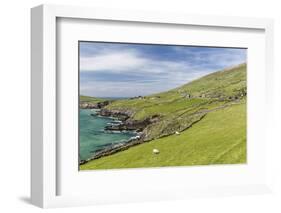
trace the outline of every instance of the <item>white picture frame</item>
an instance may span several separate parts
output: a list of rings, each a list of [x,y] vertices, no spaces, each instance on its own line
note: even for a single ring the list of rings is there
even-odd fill
[[[198,15],[156,13],[140,11],[128,11],[67,6],[42,5],[31,9],[31,54],[32,60],[31,67],[32,79],[31,128],[32,132],[31,137],[31,200],[33,204],[44,208],[55,207],[98,204],[102,203],[135,202],[150,200],[180,199],[189,197],[223,195],[263,193],[270,192],[269,172],[267,163],[257,172],[265,177],[253,184],[247,184],[243,183],[239,184],[204,187],[200,187],[200,184],[195,182],[193,188],[188,187],[180,189],[172,186],[162,190],[156,190],[148,196],[143,193],[138,193],[137,187],[126,194],[125,190],[122,197],[117,193],[112,192],[112,195],[97,196],[81,195],[62,195],[58,193],[58,185],[63,180],[59,180],[60,167],[58,165],[59,154],[57,148],[57,103],[57,90],[59,82],[57,79],[57,26],[57,20],[60,18],[69,19],[98,20],[141,23],[152,23],[157,25],[180,26],[193,26],[226,28],[231,31],[231,29],[251,29],[264,31],[265,53],[263,74],[267,77],[263,80],[266,86],[262,91],[266,94],[265,107],[269,112],[264,119],[268,131],[263,134],[265,140],[262,146],[268,146],[270,138],[269,135],[272,116],[271,112],[272,106],[272,97],[271,92],[273,88],[273,21],[269,19],[206,16]],[[154,169],[152,173],[161,177],[162,171],[170,171],[172,168],[165,168],[164,170]],[[265,160],[266,155],[265,151],[260,153]],[[113,173],[116,171],[107,171],[107,173]],[[139,171],[138,172],[145,173],[145,171]],[[135,195],[132,194],[135,189]]]

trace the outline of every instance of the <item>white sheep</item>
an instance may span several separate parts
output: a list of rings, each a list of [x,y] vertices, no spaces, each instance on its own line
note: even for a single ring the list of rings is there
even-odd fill
[[[180,134],[177,130],[175,133],[176,135],[180,135]]]
[[[161,152],[157,149],[153,149],[153,154],[159,154]]]

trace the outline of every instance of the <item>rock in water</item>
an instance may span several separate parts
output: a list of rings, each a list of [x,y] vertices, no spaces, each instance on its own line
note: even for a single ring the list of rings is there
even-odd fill
[[[159,154],[161,152],[157,149],[153,149],[153,154]]]

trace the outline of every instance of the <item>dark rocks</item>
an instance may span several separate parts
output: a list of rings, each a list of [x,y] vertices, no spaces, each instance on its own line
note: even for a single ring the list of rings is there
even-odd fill
[[[82,165],[88,162],[85,160],[81,160],[79,164]]]
[[[127,120],[133,113],[132,111],[128,110],[111,110],[104,108],[102,108],[98,113],[99,115],[109,117],[114,117],[122,121]]]
[[[141,96],[138,96],[130,98],[131,100],[138,99],[145,99],[145,97]]]
[[[116,125],[111,125],[106,127],[105,130],[118,131],[124,131],[135,130],[138,132],[140,132],[144,130],[147,126],[151,124],[159,121],[159,115],[154,115],[150,117],[143,120],[132,120],[128,119],[121,123],[122,124]]]
[[[98,152],[96,152],[94,156],[86,160],[82,160],[80,161],[80,165],[82,165],[92,160],[98,159],[102,157],[108,156],[116,153],[122,151],[129,149],[129,148],[140,144],[144,143],[146,142],[140,139],[141,138],[136,138],[131,140],[126,143],[113,146],[111,146]]]
[[[105,130],[116,131],[130,131],[135,130],[139,132],[141,131],[147,126],[152,123],[152,120],[149,118],[147,118],[147,119],[139,121],[135,120],[127,120],[122,123],[118,125],[112,125],[105,127]]]
[[[100,109],[106,106],[112,102],[113,101],[107,101],[109,100],[101,102],[96,103],[82,102],[80,102],[80,108],[83,109]]]
[[[82,104],[81,102],[79,106],[80,108],[81,109],[92,109],[97,108],[97,104],[88,103],[86,102],[82,102]]]
[[[103,107],[110,103],[103,103],[101,104],[91,105],[87,103],[82,107],[89,108],[96,108],[101,109],[95,113],[98,115],[108,117],[112,117],[118,119],[116,122],[112,122],[107,126],[105,128],[106,131],[134,131],[138,132],[138,135],[129,139],[126,143],[115,144],[107,147],[102,148],[94,153],[93,157],[89,159],[80,161],[80,165],[87,163],[88,161],[96,159],[116,153],[127,149],[133,146],[146,142],[145,138],[145,134],[143,134],[143,130],[148,126],[153,123],[157,122],[161,119],[159,115],[154,115],[147,118],[143,120],[133,120],[132,117],[134,113],[133,111],[125,109],[108,109]],[[96,116],[96,114],[92,114],[90,115]]]
[[[102,108],[110,104],[112,101],[103,101],[105,102],[101,102],[97,103],[97,108],[101,109]]]

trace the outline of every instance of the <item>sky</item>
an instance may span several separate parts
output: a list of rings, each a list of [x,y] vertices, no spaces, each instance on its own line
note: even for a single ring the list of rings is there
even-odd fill
[[[96,97],[131,97],[148,95],[169,90],[187,83],[204,75],[229,67],[246,62],[246,57],[247,50],[240,48],[227,48],[205,47],[146,44],[105,43],[99,42],[79,42],[80,59],[80,94]]]

